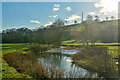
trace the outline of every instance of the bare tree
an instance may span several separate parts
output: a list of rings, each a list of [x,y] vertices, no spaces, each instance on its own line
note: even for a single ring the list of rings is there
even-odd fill
[[[110,18],[106,17],[106,21],[108,21],[108,19]]]

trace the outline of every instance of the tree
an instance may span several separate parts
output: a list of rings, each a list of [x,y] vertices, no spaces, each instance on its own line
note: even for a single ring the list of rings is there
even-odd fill
[[[106,21],[108,21],[108,19],[110,18],[106,17]]]
[[[60,19],[58,19],[50,26],[53,27],[60,27],[64,26],[64,21]]]
[[[77,24],[77,21],[74,21],[74,24]]]
[[[66,19],[65,21],[66,25],[68,25],[68,21]]]
[[[92,24],[93,22],[93,17],[90,15],[88,15],[86,21],[87,24]]]
[[[111,19],[114,20],[116,18],[113,16],[111,16]]]
[[[100,17],[96,15],[95,18],[98,19]]]
[[[101,21],[99,20],[99,16],[95,15],[97,16],[93,16],[95,17],[95,21],[97,22]]]
[[[49,46],[41,46],[37,44],[35,45],[33,45],[29,46],[29,49],[32,53],[37,54],[42,54],[42,53],[50,48]]]

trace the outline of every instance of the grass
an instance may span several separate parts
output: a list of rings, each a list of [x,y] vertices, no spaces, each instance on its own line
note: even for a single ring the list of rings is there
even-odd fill
[[[7,64],[5,60],[2,59],[2,78],[32,78],[30,76],[23,74],[18,73],[15,68],[11,67]]]
[[[66,40],[68,41],[64,41],[63,40],[62,45],[82,45],[84,44],[80,42],[82,41],[70,40]],[[120,45],[120,43],[115,42],[117,43],[106,43],[96,42],[95,45],[106,46],[110,46],[114,45],[112,46],[116,45]],[[87,43],[90,45],[91,45],[91,43]]]
[[[116,60],[112,59],[113,58],[118,57],[119,53],[118,55],[119,49],[118,50],[119,46],[117,45],[120,45],[120,43],[102,43],[98,42],[94,44],[99,46],[96,47],[106,47],[107,49],[107,54],[111,56],[111,59],[112,63],[113,61],[113,65],[114,63],[113,67],[114,65],[115,70],[118,70],[118,68],[116,64],[115,65],[114,62],[115,64]],[[67,46],[72,45],[77,45],[78,46],[79,45],[80,46],[84,44],[80,42],[82,41],[69,40],[68,41],[64,41],[63,40],[62,45],[69,45]],[[75,62],[82,64],[82,65],[84,69],[85,67],[83,64],[87,64],[87,68],[89,66],[93,66],[88,63],[92,63],[89,61],[95,62],[97,62],[93,60],[93,61],[89,59],[88,60],[89,55],[85,61],[85,59],[80,59]],[[91,45],[91,43],[88,44]],[[82,52],[81,56],[83,54]],[[88,55],[90,54],[86,54]],[[97,57],[96,59],[98,59]],[[84,53],[84,55],[85,55],[85,54]],[[97,70],[97,69],[96,68],[96,70]]]
[[[29,45],[28,43],[9,43],[7,44],[0,44],[0,50],[2,50],[2,56],[3,56],[9,53],[20,52],[24,53],[25,55],[26,53],[27,52],[23,50],[27,50]],[[2,78],[26,78],[24,77],[29,78],[30,78],[30,76],[23,74],[18,73],[12,66],[11,68],[3,58],[2,60]],[[39,44],[42,46],[46,46],[46,44]],[[32,45],[31,43],[30,45]],[[52,46],[51,44],[50,46]]]
[[[27,53],[23,50],[27,50],[29,45],[28,43],[15,43],[17,44],[14,43],[10,44],[12,43],[8,44],[0,44],[0,49],[2,49],[2,56],[4,56],[6,54],[16,52],[21,52],[22,50],[22,53],[26,53],[25,54]],[[9,66],[6,62],[6,61],[2,59],[2,71],[3,69],[2,73],[2,77],[5,78],[12,78],[10,77],[18,78],[22,78],[26,77],[30,78],[30,76],[23,74],[18,73],[14,68]],[[112,55],[112,57],[117,57],[118,55],[118,46],[106,46],[104,47],[108,47],[108,51],[109,49],[108,54]],[[83,44],[79,42],[81,41],[69,40],[67,41],[63,41],[62,44],[69,45],[81,45]],[[117,43],[96,43],[98,46],[98,44],[101,45],[117,45]],[[46,44],[40,44],[44,46]]]
[[[30,76],[23,74],[18,73],[16,70],[17,69],[13,69],[15,68],[9,66],[7,62],[3,59],[2,60],[2,78],[32,78]],[[20,44],[2,44],[0,45],[0,49],[2,49],[2,56],[3,56],[8,53],[17,52],[22,51],[27,48],[28,44],[22,43]]]
[[[15,52],[18,51],[16,52],[20,51],[24,51],[22,50],[27,49],[28,45],[27,43],[21,43],[17,44],[18,43],[14,44],[1,44],[1,48],[0,49],[2,48],[2,55],[13,52]]]
[[[104,43],[96,42],[95,45],[98,45],[103,47],[103,46],[108,48],[108,54],[109,54],[113,57],[117,57],[118,56],[118,52],[119,48],[118,50],[118,45],[120,45],[120,43]],[[72,45],[78,45],[76,46],[80,45],[80,46],[84,44],[80,42],[82,41],[69,40],[68,41],[64,41],[63,40],[62,45],[69,45],[67,46]],[[91,45],[91,43],[88,44]]]
[[[94,47],[88,46],[90,47],[82,47],[77,53],[72,55],[74,62],[75,63],[79,65],[84,68],[94,71],[99,73],[100,76],[107,78],[113,78],[117,76],[117,65],[116,65],[114,60],[112,60],[112,56],[108,54],[107,49],[108,48],[102,47]]]
[[[5,54],[4,58],[9,64],[10,65],[15,68],[18,72],[30,75],[31,76],[36,79],[37,77],[37,79],[40,78],[56,78],[63,77],[64,72],[56,69],[55,70],[54,66],[50,67],[46,65],[44,65],[40,63],[39,64],[37,58],[39,58],[39,56],[35,54],[27,54],[25,55],[21,53],[10,53],[6,55]]]

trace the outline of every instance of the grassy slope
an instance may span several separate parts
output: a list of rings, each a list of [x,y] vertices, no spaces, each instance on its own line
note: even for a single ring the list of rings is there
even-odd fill
[[[118,46],[113,46],[116,45],[120,45],[120,43],[104,43],[96,42],[95,45],[98,45],[108,47],[109,51],[108,49],[108,53],[114,57],[118,56]],[[84,31],[85,27],[85,25],[83,24],[75,24],[77,25],[73,25],[64,27],[64,30],[73,32],[77,31],[81,31],[79,32]],[[99,25],[95,27],[104,27],[114,25],[112,26],[118,27],[118,20],[114,20],[112,21],[106,21],[99,23],[94,23],[94,25]],[[64,41],[63,40],[62,45],[81,45],[84,44],[80,42],[82,41],[78,41],[71,39],[73,40]],[[91,45],[91,43],[88,44]],[[117,27],[116,29],[118,29]],[[88,25],[88,27],[89,27],[89,26]]]
[[[2,78],[32,78],[30,76],[23,74],[18,73],[14,68],[9,66],[6,62],[6,61],[2,59]],[[3,56],[8,53],[12,52],[21,51],[25,49],[26,49],[28,44],[4,44],[0,45],[0,50],[2,47],[2,56]]]
[[[76,24],[72,25],[70,25],[63,27],[63,30],[71,32],[69,33],[72,34],[76,32],[82,32],[87,28],[85,27],[88,27],[92,25],[92,26],[96,26],[94,28],[99,29],[103,28],[101,29],[108,28],[109,30],[108,26],[114,26],[116,30],[117,28],[118,30],[118,20],[115,20],[111,21],[105,21],[98,23],[95,22],[91,24],[81,23]],[[78,42],[76,45],[79,44]],[[74,39],[73,37],[72,41]],[[76,33],[76,34],[77,34],[78,33]],[[74,45],[75,45],[75,44],[74,43]],[[99,45],[99,44],[98,43],[98,45]]]

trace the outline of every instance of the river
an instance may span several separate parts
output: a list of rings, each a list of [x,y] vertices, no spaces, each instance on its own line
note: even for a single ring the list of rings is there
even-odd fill
[[[41,63],[46,66],[46,65],[50,67],[54,65],[55,69],[57,69],[61,71],[64,71],[65,75],[67,75],[67,77],[72,78],[94,78],[98,76],[98,74],[94,72],[88,71],[90,70],[83,69],[83,68],[72,63],[72,61],[71,57],[64,55],[61,54],[75,54],[78,50],[79,49],[74,49],[68,50],[63,48],[65,47],[61,46],[62,47],[58,49],[54,49],[46,51],[47,52],[57,52],[57,54],[49,54],[38,59],[39,63]]]

